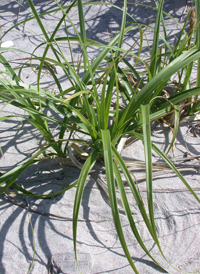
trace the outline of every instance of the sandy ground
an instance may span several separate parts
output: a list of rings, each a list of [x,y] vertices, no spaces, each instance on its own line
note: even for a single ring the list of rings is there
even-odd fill
[[[43,200],[31,198],[14,197],[15,201],[31,208],[27,210],[14,204],[1,195],[0,200],[0,274],[20,273],[27,273],[35,251],[34,263],[30,273],[64,273],[72,274],[78,272],[73,253],[72,222],[73,203],[76,187],[53,199]],[[134,213],[134,217],[142,239],[155,258],[172,274],[180,270],[192,273],[200,273],[200,206],[181,181],[172,173],[165,169],[162,174],[154,179],[154,206],[156,225],[160,243],[167,260],[175,267],[173,268],[165,261],[152,241],[130,194],[127,192]],[[101,273],[133,273],[125,256],[116,233],[107,196],[98,186],[92,177],[88,177],[81,204],[79,219],[77,241],[77,251],[81,272],[94,274]],[[0,146],[4,154],[0,159],[0,171],[4,172],[25,161],[35,151],[40,142],[40,136],[36,130],[28,124],[21,125],[20,118],[0,122]],[[27,188],[38,193],[62,190],[66,183],[72,183],[79,177],[79,170],[74,167],[65,166],[63,168],[52,160],[33,166],[26,170],[20,178],[20,182]],[[96,5],[85,10],[88,37],[102,41],[109,39],[108,34],[117,29],[120,23],[121,13],[112,7]],[[120,216],[125,235],[131,255],[140,274],[153,274],[163,273],[145,254],[133,236],[123,211],[121,211]],[[12,40],[16,48],[32,51],[41,41],[37,35],[41,33],[35,21],[31,21],[7,34],[2,42]],[[199,131],[195,137],[190,131],[189,123],[183,123],[180,127],[177,138],[174,153],[176,159],[182,159],[189,152],[195,155],[200,155]],[[17,20],[18,5],[13,1],[0,0],[1,9],[0,22],[3,33]],[[165,152],[171,140],[171,131],[166,127],[160,124],[152,133],[152,141]],[[167,0],[164,5],[164,10],[173,15],[180,23],[184,22],[186,1],[177,1]],[[155,16],[155,12],[148,8],[129,5],[128,12],[137,19],[148,24]],[[143,160],[143,144],[138,141],[123,151],[122,156],[128,160]],[[199,196],[200,189],[200,178],[198,169],[186,169],[181,172]],[[143,199],[146,204],[145,180],[140,179],[145,176],[143,171],[132,170],[138,181],[138,185]],[[38,10],[45,12],[56,5],[53,1],[38,1],[34,1]],[[48,16],[44,21],[50,32],[60,17],[60,12]],[[36,75],[28,69],[22,73],[22,78],[32,84],[36,84]],[[52,78],[48,75],[44,75],[42,79],[42,85],[54,91],[55,87]],[[0,115],[25,114],[14,107],[6,106]],[[129,48],[139,35],[136,28],[131,36],[126,38],[124,48]],[[174,28],[172,21],[168,19],[169,35],[172,40],[179,34],[180,30]],[[26,53],[16,54],[7,53],[6,57],[10,60],[27,57]],[[25,3],[26,9],[21,8],[19,15],[19,21],[28,16],[29,12]],[[78,13],[74,10],[71,15],[73,22],[78,24]],[[80,55],[80,48],[76,47],[73,53],[74,59]],[[66,84],[59,70],[58,75],[62,86]],[[141,54],[146,55],[148,49],[145,43]],[[90,59],[96,54],[94,49],[90,49]],[[144,3],[153,5],[153,1],[141,1]],[[154,163],[159,160],[153,152]],[[148,32],[147,37],[152,40],[152,33]],[[116,4],[121,7],[121,2],[117,0]],[[197,164],[194,160],[189,164]],[[69,28],[70,33],[73,34],[73,30]],[[67,1],[62,1],[67,5]]]

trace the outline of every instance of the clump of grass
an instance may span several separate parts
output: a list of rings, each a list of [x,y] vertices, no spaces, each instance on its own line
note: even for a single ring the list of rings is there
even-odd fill
[[[146,29],[151,27],[134,21],[127,23],[127,0],[123,1],[122,20],[119,30],[106,45],[86,37],[83,6],[98,4],[74,0],[69,6],[65,7],[57,2],[58,9],[49,11],[44,14],[39,14],[31,0],[27,0],[34,16],[16,24],[13,28],[30,20],[36,19],[44,37],[44,41],[37,48],[45,46],[42,56],[37,56],[35,50],[26,61],[31,63],[36,59],[39,63],[37,70],[37,85],[34,86],[21,81],[21,72],[25,67],[21,67],[17,73],[1,53],[0,60],[6,70],[1,73],[0,84],[0,100],[6,103],[24,110],[28,115],[20,116],[26,121],[32,124],[41,134],[46,143],[24,163],[1,175],[0,180],[0,193],[4,193],[11,185],[18,194],[43,198],[47,198],[58,195],[76,185],[77,189],[74,202],[73,221],[73,229],[74,249],[76,258],[76,245],[78,217],[82,196],[87,177],[98,161],[106,170],[107,186],[113,218],[118,235],[125,254],[134,272],[138,272],[133,262],[124,236],[119,214],[115,180],[119,190],[121,201],[133,234],[142,248],[158,266],[162,267],[149,252],[141,238],[133,217],[127,197],[122,178],[124,176],[136,202],[140,213],[152,238],[163,256],[156,230],[154,215],[153,198],[152,149],[169,166],[182,181],[198,202],[200,201],[197,195],[172,162],[151,141],[151,123],[175,112],[173,138],[168,152],[173,146],[179,125],[180,110],[185,110],[188,116],[199,111],[200,74],[199,73],[200,47],[199,23],[200,1],[196,1],[195,10],[198,15],[194,24],[194,9],[190,10],[191,17],[190,30],[186,31],[187,19],[174,46],[167,39],[167,31],[163,14],[170,16],[163,11],[164,0],[155,1],[157,13],[155,22],[153,42],[148,60],[144,60],[140,56]],[[15,180],[31,165],[44,159],[53,157],[67,159],[81,170],[79,178],[73,185],[55,193],[37,195],[21,187]],[[128,135],[142,140],[144,144],[147,196],[148,207],[146,209],[137,187],[120,153]],[[133,47],[127,50],[123,49],[124,36],[129,34],[136,25],[140,34],[139,41],[139,50],[137,55],[133,53]],[[57,10],[62,11],[62,17],[51,34],[47,32],[40,18]],[[58,92],[54,94],[42,88],[40,80],[44,68],[51,74],[57,87]],[[83,62],[77,64],[74,60],[72,50],[74,42],[81,47]],[[70,18],[71,9],[77,9],[79,16],[80,34]],[[58,68],[62,71],[68,81],[69,88],[63,89],[56,74]],[[191,88],[191,77],[195,62],[197,62],[197,76],[196,87]],[[96,47],[99,52],[93,60],[89,60],[88,53],[89,46]],[[64,54],[60,45],[63,41],[68,45],[71,56],[71,60]],[[71,150],[72,145],[85,160],[83,165],[76,159]],[[59,136],[55,139],[49,123],[59,126]],[[56,36],[63,22],[66,24],[66,36]],[[66,21],[73,27],[75,36],[68,36]],[[45,114],[49,109],[60,117],[59,119]],[[74,131],[82,134],[83,139],[73,139]],[[5,116],[0,118],[1,122],[14,116]],[[87,152],[81,149],[81,144],[88,148]],[[125,101],[124,106],[120,105],[120,97]],[[130,61],[130,57],[135,59],[135,67]],[[190,42],[193,34],[195,36],[194,43]],[[178,81],[171,80],[175,74]],[[10,50],[9,48],[1,48],[1,51]],[[51,50],[53,57],[47,57]],[[161,35],[161,25],[165,36]],[[11,50],[26,53],[19,49]],[[174,24],[179,24],[174,18]]]

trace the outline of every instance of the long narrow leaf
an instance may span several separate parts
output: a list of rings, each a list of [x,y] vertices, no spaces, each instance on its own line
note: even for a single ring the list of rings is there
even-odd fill
[[[141,105],[142,114],[143,126],[143,140],[144,144],[145,164],[146,176],[147,196],[148,206],[151,223],[154,236],[154,239],[158,246],[160,250],[161,250],[157,234],[154,216],[153,194],[153,186],[152,165],[152,158],[151,139],[151,135],[150,120],[149,116],[150,108],[149,104],[145,105]],[[162,255],[164,254],[161,251]]]
[[[134,272],[139,274],[133,262],[126,243],[123,232],[121,222],[120,220],[118,207],[116,193],[114,176],[113,163],[112,153],[111,146],[110,134],[108,130],[101,130],[102,135],[102,139],[104,151],[104,158],[106,170],[106,175],[108,188],[109,196],[112,212],[113,218],[115,225],[119,238],[120,241],[125,254]]]
[[[162,9],[164,0],[159,1],[158,10],[157,12],[155,25],[154,32],[153,43],[152,47],[151,58],[150,69],[151,77],[154,77],[156,72],[157,55],[158,49],[159,37],[160,27],[160,23],[162,16]]]
[[[87,159],[81,171],[77,184],[77,188],[74,202],[73,217],[73,240],[75,256],[78,265],[78,262],[76,246],[77,232],[78,218],[80,205],[83,193],[83,192],[87,177],[90,171],[94,165],[96,161],[98,156],[98,152],[94,151]]]
[[[162,267],[155,259],[150,253],[146,247],[139,233],[134,220],[130,207],[126,194],[124,187],[124,183],[123,182],[118,168],[115,162],[113,163],[114,171],[118,187],[123,205],[131,228],[133,233],[135,236],[138,242],[147,255],[164,271],[167,272]]]
[[[173,164],[154,144],[152,144],[152,149],[163,159],[174,172],[180,179],[188,189],[198,202],[200,203],[200,199],[189,184],[188,183],[177,169]],[[143,136],[141,134],[134,132],[129,133],[132,135],[133,135],[139,139],[143,141]]]
[[[142,114],[143,126],[144,149],[145,160],[146,174],[147,196],[147,197],[149,212],[150,217],[152,226],[154,230],[154,234],[156,231],[154,217],[153,201],[153,197],[152,172],[152,160],[151,141],[151,132],[150,123],[149,112],[150,108],[148,103],[147,105],[141,105]]]

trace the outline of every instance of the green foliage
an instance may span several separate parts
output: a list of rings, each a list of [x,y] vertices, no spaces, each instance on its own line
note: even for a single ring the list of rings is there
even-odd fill
[[[5,69],[0,79],[0,100],[6,103],[24,110],[29,116],[20,116],[35,127],[41,134],[46,142],[45,146],[41,148],[27,161],[4,174],[0,176],[1,194],[11,186],[15,189],[17,194],[46,198],[59,194],[77,185],[77,189],[74,202],[73,223],[74,249],[76,255],[76,233],[78,222],[79,209],[86,180],[89,173],[100,158],[103,162],[106,172],[108,191],[113,218],[118,235],[125,254],[133,270],[138,273],[133,262],[124,237],[119,215],[116,193],[115,180],[117,184],[124,209],[134,236],[143,249],[154,262],[162,268],[156,260],[152,257],[141,238],[133,217],[122,180],[122,176],[125,176],[126,180],[149,232],[163,256],[156,230],[154,218],[152,178],[152,161],[151,157],[152,149],[162,158],[183,182],[195,198],[199,201],[198,197],[177,169],[163,153],[151,143],[151,132],[150,123],[167,115],[170,111],[175,111],[175,123],[173,139],[169,149],[171,149],[177,133],[179,122],[179,102],[189,100],[190,108],[186,103],[185,107],[192,114],[199,110],[198,96],[200,92],[199,81],[199,64],[196,88],[191,88],[190,78],[193,70],[194,61],[200,61],[199,30],[199,18],[197,18],[197,38],[192,46],[188,47],[187,43],[190,38],[185,31],[186,23],[182,28],[180,36],[174,47],[167,39],[167,32],[163,14],[170,16],[162,11],[165,0],[155,1],[157,12],[152,49],[148,60],[143,60],[140,55],[145,35],[145,30],[151,27],[134,21],[126,25],[126,19],[128,15],[126,11],[128,1],[124,0],[121,27],[107,45],[87,38],[84,19],[84,5],[105,4],[100,2],[83,2],[79,0],[74,0],[70,6],[64,7],[56,2],[59,8],[39,15],[36,10],[32,0],[27,0],[34,16],[20,23],[31,20],[35,18],[46,40],[37,47],[46,46],[41,58],[34,53],[29,53],[30,60],[39,60],[39,66],[37,74],[37,85],[33,86],[21,81],[20,75],[22,67],[19,71],[18,75],[1,53],[0,60]],[[46,151],[45,157],[68,157],[74,164],[74,160],[69,151],[70,143],[84,144],[93,151],[85,161],[78,180],[70,186],[57,193],[44,195],[37,195],[22,188],[16,181],[26,168],[34,163],[43,159]],[[146,175],[148,210],[146,210],[138,190],[129,172],[125,163],[117,149],[122,137],[132,135],[144,142],[144,150],[146,169]],[[72,55],[73,42],[81,46],[83,58],[83,65],[76,65],[71,54],[71,64],[58,45],[63,41],[67,42]],[[132,47],[128,50],[123,49],[124,36],[129,34],[137,25],[140,35],[140,48],[137,56],[132,51]],[[46,30],[42,22],[41,17],[61,9],[63,15],[51,35]],[[41,72],[44,67],[53,77],[58,90],[58,94],[54,94],[40,87]],[[74,28],[75,36],[55,37],[62,23],[67,21]],[[67,89],[63,90],[55,71],[55,67],[59,67],[63,72],[70,85]],[[72,9],[78,9],[80,29],[80,33],[71,20],[69,14]],[[100,50],[92,61],[88,59],[87,48],[91,45]],[[48,122],[59,125],[60,129],[59,138],[55,140]],[[76,140],[72,138],[74,132],[78,132],[91,140]],[[48,116],[44,110],[50,110],[59,115],[60,119]],[[196,0],[196,14],[200,14],[200,3]],[[122,109],[119,99],[122,95],[126,104]],[[7,49],[24,53],[19,49],[0,48],[1,52]],[[129,57],[135,58],[137,66],[130,63]],[[170,79],[176,74],[179,80],[173,83]],[[169,95],[167,101],[163,96],[164,89]],[[12,118],[13,116],[0,117],[0,121]],[[55,57],[46,57],[50,49]],[[64,139],[66,131],[70,132],[68,139]],[[161,34],[160,24],[164,31],[164,38]],[[79,69],[84,73],[82,77],[79,73]],[[46,150],[51,147],[51,154]],[[117,97],[113,100],[115,90]],[[10,30],[20,24],[14,25]],[[174,24],[178,24],[174,19]]]

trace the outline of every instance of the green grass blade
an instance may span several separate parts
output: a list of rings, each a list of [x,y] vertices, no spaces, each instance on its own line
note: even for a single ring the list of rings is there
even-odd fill
[[[154,234],[157,238],[157,235],[154,217],[153,195],[153,185],[152,166],[152,156],[151,139],[151,135],[150,120],[149,116],[150,108],[149,104],[145,105],[141,105],[142,116],[143,124],[143,137],[144,147],[145,161],[146,177],[147,197],[149,213],[150,218],[153,231]],[[157,241],[158,243],[158,238]]]
[[[15,84],[18,84],[20,81],[19,77],[18,77],[8,62],[3,56],[4,55],[0,54],[0,62],[5,68],[9,75],[10,75],[11,79],[15,81]]]
[[[164,0],[161,0],[159,3],[157,13],[155,25],[154,29],[154,33],[152,49],[151,56],[150,71],[151,75],[150,79],[154,77],[156,72],[157,55],[158,49],[159,38],[160,28],[160,24],[162,16],[162,9]]]
[[[200,49],[200,0],[195,0],[196,14],[196,23],[197,27],[196,32],[196,44],[199,51]],[[197,69],[196,86],[199,87],[200,85],[200,58],[198,58],[197,65]]]
[[[73,240],[75,256],[77,263],[78,266],[77,250],[76,249],[77,229],[78,221],[79,210],[83,193],[83,192],[87,177],[90,171],[94,165],[96,161],[98,156],[98,152],[94,151],[87,159],[81,171],[77,184],[77,188],[74,202],[73,217]]]
[[[115,185],[114,175],[113,164],[112,152],[111,147],[111,143],[110,134],[108,130],[101,130],[102,136],[103,148],[104,154],[104,158],[106,171],[106,175],[108,188],[110,203],[112,211],[113,218],[115,225],[116,230],[118,234],[120,242],[126,256],[126,257],[135,273],[139,273],[136,268],[133,262],[126,243],[124,236],[120,219],[119,214],[117,200]]]
[[[188,189],[198,202],[200,203],[200,199],[196,194],[192,188],[187,182],[181,174],[169,159],[153,144],[152,145],[152,149],[163,159],[174,172],[180,179]],[[144,140],[142,135],[138,133],[134,132],[129,133],[132,135],[133,135],[139,139],[143,141]]]
[[[154,238],[153,231],[151,225],[151,224],[147,215],[146,210],[144,206],[143,202],[140,195],[132,178],[129,171],[126,166],[126,165],[121,157],[114,146],[112,146],[112,152],[124,175],[131,190],[135,200],[137,204],[143,218],[149,231],[153,238]]]
[[[106,113],[106,101],[105,99],[106,95],[106,91],[107,81],[110,71],[109,69],[108,69],[105,76],[103,83],[102,91],[101,95],[100,108],[100,129],[106,129],[108,125],[105,121],[108,121],[109,117],[109,112]]]
[[[46,41],[49,41],[49,36],[48,36],[43,24],[42,23],[42,22],[38,14],[32,1],[33,0],[27,0],[28,3],[31,9],[33,14],[36,19],[38,24],[41,29],[43,34],[45,37]]]
[[[127,7],[127,0],[125,0],[123,1],[124,5],[123,8],[123,12],[121,26],[119,34],[118,47],[121,48],[122,48],[123,41],[124,35],[125,26],[126,22],[126,18],[127,12],[126,13]],[[117,60],[120,55],[120,52],[118,51],[116,51],[115,59],[116,58]]]
[[[55,40],[55,36],[60,27],[65,19],[67,13],[70,11],[77,1],[78,0],[74,0],[71,5],[67,8],[66,12],[63,12],[63,15],[61,19],[58,23],[53,32],[45,49],[43,55],[41,59],[41,61],[38,74],[38,78],[40,78],[41,71],[44,64],[45,59],[49,49],[50,46],[55,55],[60,65],[61,65],[61,62],[52,44]],[[60,85],[57,80],[56,82],[60,91],[62,90]],[[63,65],[63,71],[64,71],[66,75],[68,75],[65,67]],[[70,80],[71,84],[72,83],[70,77],[67,78]],[[39,45],[35,50],[39,47],[42,45]],[[41,15],[38,14],[39,18]]]
[[[83,57],[84,65],[84,70],[85,72],[87,67],[86,52],[86,46],[85,48],[86,42],[86,34],[85,25],[84,14],[83,9],[82,0],[78,0],[78,4],[79,20],[80,29],[81,33],[82,45],[84,47],[83,51],[84,51]]]
[[[163,12],[161,15],[161,21],[163,29],[164,34],[164,38],[166,42],[167,40],[167,32],[165,23],[163,15]],[[155,2],[157,7],[159,8],[159,4],[157,0],[154,0],[154,2]],[[170,48],[166,45],[169,43],[165,43],[165,52],[167,52],[167,47]],[[165,59],[164,57],[164,61],[165,63]],[[164,1],[163,2],[164,4]]]
[[[48,51],[49,46],[50,46],[56,57],[59,62],[60,62],[60,60],[52,44],[52,42],[57,31],[65,17],[64,16],[67,13],[65,13],[60,21],[57,26],[54,30],[54,31],[50,39],[45,29],[44,25],[43,25],[39,15],[37,12],[33,3],[32,0],[27,0],[30,7],[34,16],[35,17],[40,28],[41,29],[44,36],[48,44],[42,57],[38,72],[37,83],[39,89],[40,79],[41,73],[45,58]],[[73,7],[77,0],[74,0],[72,4],[68,7],[67,12]]]
[[[152,147],[155,152],[165,161],[174,172],[180,179],[188,189],[197,201],[200,203],[200,199],[189,184],[188,183],[177,169],[173,164],[156,146],[152,144]]]
[[[115,115],[113,121],[113,129],[114,131],[116,127],[117,127],[119,115],[119,91],[118,80],[117,73],[116,68],[117,70],[115,62],[113,62],[113,68],[115,80],[116,92],[115,110]]]
[[[196,32],[196,44],[198,49],[200,50],[200,0],[195,0],[196,14],[196,23],[197,27]],[[197,61],[197,70],[196,83],[196,87],[200,87],[200,56]],[[196,112],[195,111],[199,108],[200,103],[199,102],[195,103],[194,102],[192,109],[191,114]],[[195,95],[194,100],[197,100],[198,96],[196,96]]]
[[[137,241],[148,256],[164,271],[167,272],[162,267],[155,259],[150,253],[146,247],[139,233],[134,220],[129,204],[124,187],[124,183],[123,182],[118,168],[115,162],[114,161],[113,165],[115,176],[117,183],[119,191],[126,215],[129,221],[129,223],[133,233],[135,236],[137,240]]]
[[[130,173],[125,164],[123,160],[113,145],[112,147],[112,152],[124,175],[131,190],[137,204],[142,216],[145,223],[151,235],[158,247],[164,259],[167,261],[160,246],[159,239],[158,241],[157,233],[153,227],[152,228],[151,222],[150,222],[148,217],[142,200],[140,194],[139,194],[134,182],[133,181],[131,177]],[[130,135],[134,135],[138,133],[135,133],[131,132]],[[141,135],[139,136],[142,136],[142,140],[143,140],[143,136]]]
[[[181,27],[181,31],[179,36],[176,42],[173,52],[172,56],[170,58],[170,62],[175,58],[180,55],[183,51],[187,43],[188,39],[188,38],[186,35],[185,38],[182,39],[183,36],[185,34],[186,34],[186,31],[185,31],[188,19],[190,15],[190,11],[189,10],[187,17],[186,17],[184,25]],[[182,40],[181,42],[181,38]]]

